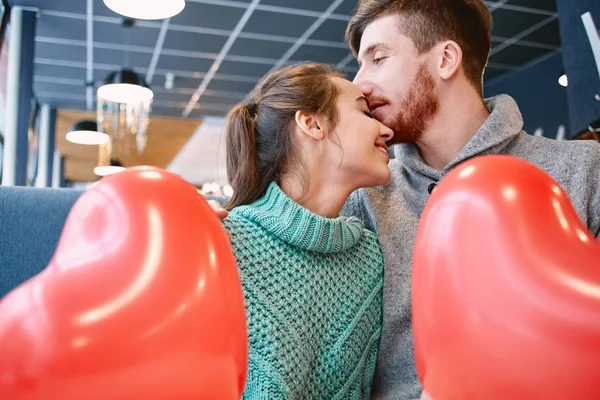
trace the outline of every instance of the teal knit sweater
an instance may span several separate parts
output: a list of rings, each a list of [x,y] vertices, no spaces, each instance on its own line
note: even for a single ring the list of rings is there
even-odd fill
[[[235,208],[223,222],[230,235],[244,290],[249,334],[249,370],[243,399],[369,399],[382,321],[383,257],[375,234],[365,229],[359,219],[329,219],[321,217],[300,206],[288,197],[273,182],[264,197],[249,205]]]

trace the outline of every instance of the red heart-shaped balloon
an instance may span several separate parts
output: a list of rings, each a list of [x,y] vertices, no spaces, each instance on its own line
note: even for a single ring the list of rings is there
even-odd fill
[[[51,262],[45,270],[10,293],[0,303],[0,399],[239,399],[244,389],[247,365],[247,335],[243,293],[234,257],[222,225],[208,204],[192,185],[173,174],[155,168],[136,168],[107,177],[83,194],[71,210]]]
[[[567,195],[548,174],[528,162],[507,156],[485,156],[465,162],[445,177],[426,205],[418,229],[413,262],[412,303],[415,352],[418,375],[425,389],[433,400],[519,400],[596,399],[600,397],[600,244],[581,222]]]

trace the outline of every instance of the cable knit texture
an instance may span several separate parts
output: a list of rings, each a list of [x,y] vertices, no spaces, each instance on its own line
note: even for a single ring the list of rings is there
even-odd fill
[[[239,269],[244,291],[248,324],[250,352],[248,377],[243,399],[369,399],[382,321],[383,256],[375,234],[365,229],[357,218],[323,218],[302,207],[285,195],[274,182],[263,197],[250,205],[235,208],[224,221],[224,225],[230,234]]]

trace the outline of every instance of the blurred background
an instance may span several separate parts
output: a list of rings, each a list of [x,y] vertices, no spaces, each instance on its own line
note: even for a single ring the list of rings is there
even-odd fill
[[[2,0],[0,40],[0,151],[2,184],[85,188],[104,175],[134,165],[152,165],[175,172],[206,193],[229,196],[232,189],[227,185],[222,124],[228,110],[244,99],[266,73],[289,63],[309,60],[333,64],[352,79],[359,68],[344,41],[344,31],[358,0],[168,0],[155,7],[138,0]],[[597,139],[600,113],[600,67],[596,63],[592,46],[600,46],[596,25],[600,23],[600,1],[594,0],[502,0],[486,2],[494,17],[493,46],[485,77],[485,96],[508,92],[520,105],[527,133],[562,140]],[[584,24],[586,12],[592,24]]]

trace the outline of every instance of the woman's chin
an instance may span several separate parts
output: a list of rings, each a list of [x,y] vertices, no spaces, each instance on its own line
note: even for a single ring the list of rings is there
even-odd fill
[[[363,186],[365,187],[372,187],[381,186],[387,184],[390,180],[391,176],[391,172],[387,165],[381,167],[380,168],[379,166],[377,175],[373,175],[372,179],[369,180],[368,185]]]

